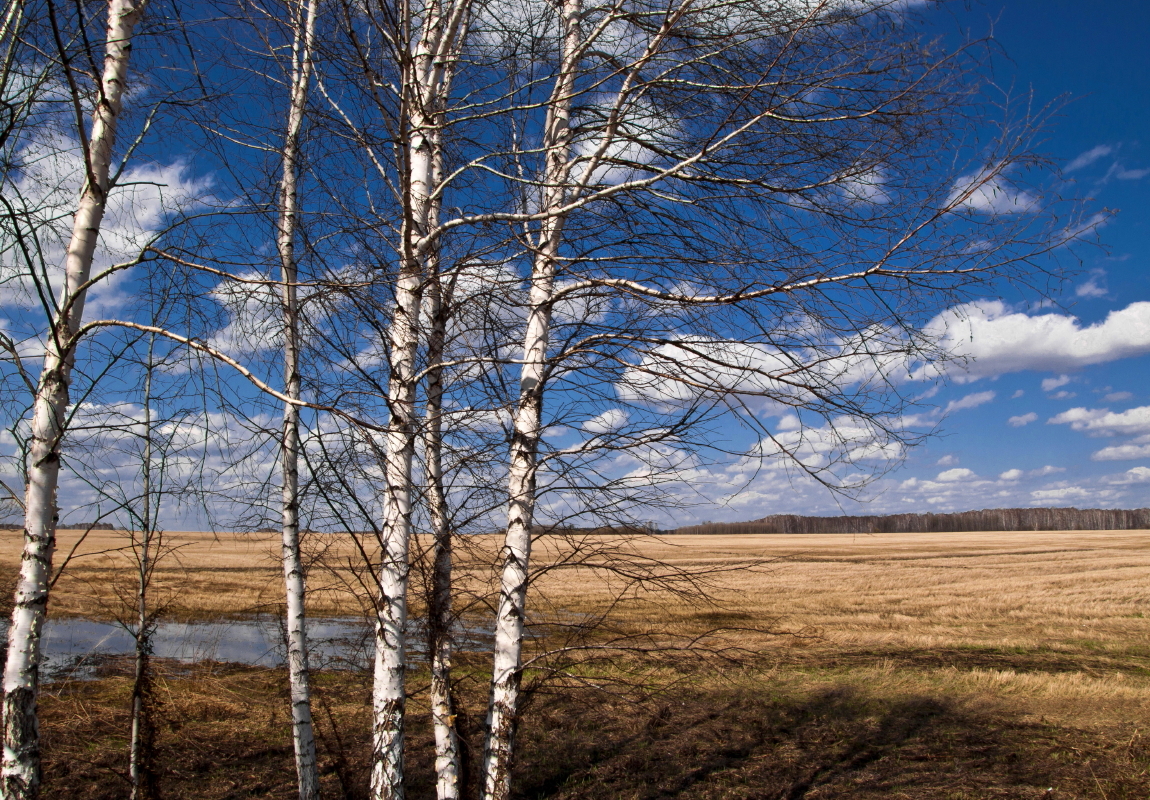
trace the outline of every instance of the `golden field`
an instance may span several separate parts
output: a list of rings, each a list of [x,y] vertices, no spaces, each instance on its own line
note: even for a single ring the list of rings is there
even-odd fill
[[[1150,577],[1150,532],[1102,531],[933,534],[680,536],[624,540],[600,536],[540,537],[533,554],[537,564],[554,568],[536,580],[534,591],[543,608],[582,613],[604,609],[620,592],[630,597],[613,614],[617,620],[640,627],[650,619],[673,620],[691,629],[726,620],[817,635],[828,644],[852,648],[931,648],[960,646],[1037,647],[1112,653],[1150,654]],[[176,619],[243,614],[273,609],[282,601],[276,534],[170,533],[155,581],[155,593]],[[103,617],[134,590],[130,559],[121,532],[93,531],[78,548],[52,594],[51,614]],[[306,536],[311,613],[322,616],[357,614],[370,599],[361,552],[346,537]],[[493,537],[471,537],[457,553],[457,566],[468,594],[489,589],[500,540]],[[19,532],[0,533],[0,564],[13,571],[20,556]],[[644,578],[654,585],[697,586],[711,602],[659,590],[642,591],[636,583]],[[78,531],[60,531],[57,566],[76,544]]]
[[[520,784],[526,797],[721,798],[1150,798],[1150,745],[1144,736],[1150,708],[1150,531],[937,534],[692,536],[621,540],[602,536],[542,537],[536,545],[537,563],[554,567],[538,577],[531,598],[534,621],[572,624],[611,609],[600,641],[650,630],[655,648],[715,629],[735,651],[688,650],[651,660],[634,654],[527,676],[539,690],[524,723]],[[213,667],[204,673],[165,676],[166,714],[176,721],[165,736],[173,759],[189,747],[220,751],[195,772],[172,767],[170,797],[230,797],[254,780],[262,788],[243,796],[290,797],[290,760],[280,671]],[[171,554],[156,578],[171,617],[238,615],[274,609],[279,600],[278,539],[270,534],[235,536],[170,533]],[[126,679],[112,675],[102,681],[48,690],[46,725],[56,743],[48,772],[64,785],[88,775],[95,797],[114,797],[119,750],[109,744],[85,771],[69,760],[101,743],[123,741],[117,722]],[[331,674],[318,681],[329,710],[319,716],[331,792],[357,798],[366,777],[368,677]],[[94,531],[79,549],[53,595],[51,614],[107,615],[129,583],[120,534]],[[361,554],[344,539],[312,535],[306,541],[313,615],[359,614],[367,605]],[[464,598],[476,620],[489,597],[498,538],[474,536],[459,555]],[[424,677],[413,671],[412,797],[430,792],[429,734],[420,718]],[[483,719],[485,655],[460,656],[460,693],[474,738]],[[14,567],[20,552],[16,534],[4,532],[0,559]],[[532,644],[537,653],[568,634],[558,627]],[[62,531],[60,556],[73,546],[76,534]]]

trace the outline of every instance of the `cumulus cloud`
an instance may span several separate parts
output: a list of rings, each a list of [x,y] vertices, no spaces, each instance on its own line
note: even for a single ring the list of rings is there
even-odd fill
[[[1041,477],[1065,471],[1065,467],[1058,467],[1050,465],[1047,465],[1040,468],[1030,471],[1029,475],[1033,477]]]
[[[1012,311],[1003,301],[983,301],[957,306],[938,315],[925,326],[924,332],[937,338],[946,349],[967,361],[951,370],[959,382],[1027,370],[1063,373],[1090,365],[1150,353],[1150,302],[1141,301],[1111,312],[1103,321],[1083,326],[1076,317],[1054,313],[1032,315]],[[937,374],[937,368],[929,366],[916,370],[914,378],[930,378]]]
[[[1005,471],[999,475],[999,479],[1005,481],[1016,481],[1023,477],[1024,473],[1019,469],[1011,469],[1006,471]]]
[[[232,280],[221,281],[211,293],[211,298],[224,307],[228,313],[228,323],[208,340],[208,345],[230,355],[241,356],[281,347],[283,330],[282,307],[274,286],[262,281],[266,278],[255,272],[247,272]]]
[[[780,423],[780,432],[775,435],[774,440],[762,443],[766,455],[785,453],[808,467],[821,469],[834,464],[851,464],[864,461],[891,461],[903,456],[904,446],[870,420],[846,416],[836,418],[819,427],[801,427],[797,418],[791,415]]]
[[[1064,172],[1071,172],[1086,167],[1111,154],[1115,149],[1109,145],[1098,145],[1080,154],[1064,167]]]
[[[1093,453],[1090,458],[1095,461],[1130,460],[1150,457],[1150,443],[1144,444],[1128,443],[1130,444],[1108,446]]]
[[[958,463],[958,459],[953,454],[948,454],[939,459],[936,463],[937,466],[953,466]]]
[[[1041,384],[1043,391],[1049,392],[1070,382],[1070,377],[1066,375],[1062,375],[1056,378],[1048,378],[1043,380]]]
[[[684,403],[705,395],[742,394],[744,402],[758,410],[821,404],[820,393],[838,393],[892,372],[897,364],[905,364],[905,342],[898,331],[871,330],[853,337],[840,338],[830,335],[820,341],[818,328],[808,323],[796,323],[795,328],[806,328],[797,334],[793,347],[782,349],[768,344],[701,337],[684,337],[648,350],[637,367],[629,370],[615,386],[620,400],[668,406]]]
[[[940,473],[936,476],[936,480],[940,482],[952,482],[969,480],[977,477],[973,471],[967,468],[953,468],[955,469],[946,470]]]
[[[1137,466],[1119,475],[1110,477],[1107,482],[1117,485],[1145,483],[1150,482],[1150,467],[1142,466]]]
[[[1143,406],[1116,413],[1107,409],[1089,409],[1082,407],[1076,407],[1063,412],[1049,419],[1047,424],[1069,424],[1073,430],[1086,432],[1091,435],[1100,436],[1150,434],[1150,406]]]
[[[1131,399],[1134,395],[1128,391],[1120,391],[1118,392],[1112,392],[1104,395],[1103,399],[1109,402],[1118,402]]]
[[[1034,412],[1030,412],[1025,414],[1010,417],[1007,421],[1010,426],[1015,427],[1021,427],[1037,420],[1039,416]]]
[[[34,132],[16,156],[22,169],[11,171],[5,193],[16,205],[15,212],[36,228],[39,251],[49,269],[48,277],[54,291],[58,293],[63,282],[63,263],[71,234],[75,205],[86,176],[82,151],[77,140],[45,128]],[[177,213],[209,201],[212,181],[194,176],[187,162],[177,161],[168,164],[138,163],[125,171],[109,198],[93,260],[93,275],[112,265],[132,259]],[[121,271],[103,280],[87,293],[87,307],[95,314],[114,312],[128,299],[120,286],[128,276]],[[0,268],[0,304],[26,306],[39,303],[31,277]],[[8,247],[7,233],[0,233],[0,250]]]

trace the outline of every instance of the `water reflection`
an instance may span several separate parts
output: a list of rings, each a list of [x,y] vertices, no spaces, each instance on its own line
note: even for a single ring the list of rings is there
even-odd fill
[[[204,622],[162,622],[157,625],[152,640],[154,657],[189,664],[206,661],[213,661],[272,667],[285,664],[285,647],[281,621],[275,617],[264,616],[251,619]],[[45,676],[50,680],[93,678],[100,666],[111,659],[134,654],[134,637],[119,624],[79,618],[47,620],[42,641],[42,653],[45,660]],[[313,669],[366,669],[372,661],[372,628],[361,618],[309,619],[308,626],[310,663]],[[457,648],[475,650],[490,646],[490,632],[456,632]],[[426,653],[425,636],[417,624],[409,632],[409,657],[419,661]]]

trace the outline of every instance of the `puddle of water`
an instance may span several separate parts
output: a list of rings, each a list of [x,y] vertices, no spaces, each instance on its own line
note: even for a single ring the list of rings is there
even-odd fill
[[[280,620],[267,616],[254,619],[188,623],[160,622],[153,633],[153,657],[183,663],[213,661],[272,667],[285,664],[285,650]],[[41,646],[45,664],[45,677],[50,680],[95,678],[101,664],[135,653],[133,636],[117,624],[80,618],[47,620]],[[308,620],[309,660],[312,669],[366,669],[371,664],[373,631],[361,617]],[[490,646],[491,633],[458,631],[457,647],[467,650],[478,650]],[[417,661],[426,655],[425,636],[417,625],[409,633],[409,656]]]

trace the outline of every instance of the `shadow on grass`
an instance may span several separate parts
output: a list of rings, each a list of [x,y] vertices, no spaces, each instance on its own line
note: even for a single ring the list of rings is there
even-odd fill
[[[551,704],[525,727],[518,791],[527,800],[609,797],[648,800],[659,798],[810,800],[817,798],[867,798],[1104,797],[1128,797],[1147,798],[1146,753],[1111,752],[1113,743],[1092,740],[1081,732],[1019,724],[958,709],[941,697],[872,698],[852,688],[825,690],[803,698],[767,697],[764,691],[713,692],[678,698],[645,715],[607,704],[577,719],[569,712],[566,700]]]
[[[1027,723],[1002,713],[972,710],[937,696],[894,696],[870,685],[839,683],[835,688],[781,693],[766,673],[759,683],[682,685],[659,700],[637,705],[587,691],[537,697],[519,734],[520,759],[516,769],[516,800],[661,800],[799,800],[905,798],[939,800],[986,798],[1145,798],[1150,796],[1150,749],[1135,730],[1091,730]],[[231,800],[235,798],[291,798],[296,796],[286,712],[286,681],[277,670],[218,668],[212,673],[172,677],[164,683],[163,725],[160,734],[164,795],[167,800]],[[125,797],[126,680],[110,677],[44,696],[46,796],[85,800]],[[325,673],[317,678],[317,720],[325,800],[361,800],[368,795],[369,683],[357,675]],[[409,799],[434,798],[432,736],[416,699],[408,735]],[[474,732],[482,721],[479,683],[467,698]],[[473,754],[481,743],[471,736]]]

